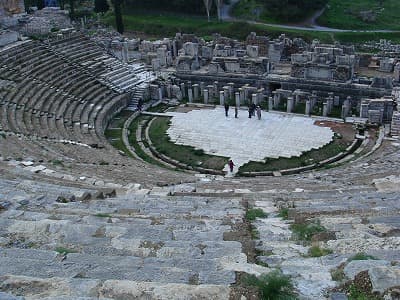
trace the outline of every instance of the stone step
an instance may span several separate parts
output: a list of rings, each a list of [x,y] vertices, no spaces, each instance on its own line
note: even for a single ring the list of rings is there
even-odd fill
[[[81,278],[70,278],[64,277],[44,278],[21,276],[8,275],[0,277],[0,290],[13,295],[20,295],[25,296],[27,300],[31,299],[31,290],[35,290],[35,298],[39,297],[44,300],[66,300],[75,299],[79,300],[110,299],[133,299],[142,296],[149,300],[170,299],[208,299],[213,300],[224,299],[228,299],[230,294],[230,288],[225,285],[196,285],[196,276],[192,277],[191,284],[164,283],[154,282],[145,282],[122,280],[100,280]],[[18,296],[16,299],[10,298],[13,300],[22,300]]]
[[[153,257],[145,258],[140,258],[129,256],[95,256],[77,253],[70,253],[64,256],[52,251],[42,251],[27,249],[8,249],[2,248],[0,255],[0,263],[2,267],[0,270],[0,276],[11,274],[13,275],[39,277],[43,278],[56,277],[75,277],[79,276],[94,279],[146,281],[172,283],[189,283],[190,277],[196,274],[200,284],[212,283],[228,285],[235,282],[235,272],[221,268],[218,259],[165,259]]]

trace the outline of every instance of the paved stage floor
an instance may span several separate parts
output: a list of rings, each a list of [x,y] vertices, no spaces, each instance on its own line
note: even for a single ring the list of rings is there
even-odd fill
[[[171,126],[167,132],[173,142],[177,144],[192,146],[199,149],[203,149],[207,154],[229,157],[233,160],[237,168],[250,161],[262,161],[267,157],[272,158],[300,156],[302,152],[320,148],[332,140],[334,134],[331,128],[316,126],[312,118],[287,114],[263,112],[261,120],[256,117],[249,119],[247,110],[239,110],[239,117],[235,120],[233,108],[229,112],[229,116],[225,117],[224,108],[218,107],[214,109],[197,109],[186,113],[168,112],[168,115],[172,115]]]

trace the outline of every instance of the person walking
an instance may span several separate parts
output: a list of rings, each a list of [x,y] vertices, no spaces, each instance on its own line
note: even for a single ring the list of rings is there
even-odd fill
[[[235,118],[238,118],[238,108],[239,107],[235,106]]]
[[[252,116],[252,108],[250,104],[248,107],[248,111],[249,115],[248,118],[251,118]]]
[[[261,120],[261,107],[259,106],[257,106],[257,114],[258,120]]]
[[[252,116],[255,116],[256,109],[256,105],[253,103],[252,105],[251,103]]]
[[[142,111],[143,101],[141,98],[138,100],[137,109],[140,113]]]
[[[225,106],[224,104],[225,110],[225,114],[227,118],[228,116],[229,106],[228,102],[225,102]]]
[[[235,165],[232,160],[231,158],[228,163],[231,174],[233,171],[233,169]]]

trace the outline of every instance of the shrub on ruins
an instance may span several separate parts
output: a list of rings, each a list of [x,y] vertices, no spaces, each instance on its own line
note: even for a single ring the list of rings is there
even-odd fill
[[[257,218],[263,218],[267,217],[267,215],[262,209],[258,208],[255,208],[247,210],[245,217],[248,221],[253,221]]]
[[[258,277],[254,275],[250,275],[246,277],[245,282],[248,285],[256,287],[258,290],[260,295],[260,299],[270,300],[275,299],[283,299],[287,300],[296,299],[293,285],[289,276],[284,276],[281,272],[277,270],[267,274],[263,274]]]

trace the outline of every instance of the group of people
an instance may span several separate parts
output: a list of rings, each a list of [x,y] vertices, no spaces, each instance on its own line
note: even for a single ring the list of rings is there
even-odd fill
[[[257,114],[258,121],[259,120],[261,120],[261,107],[259,105],[255,105],[254,103],[252,104],[250,104],[248,108],[248,112],[249,114],[248,118],[251,118]]]
[[[260,106],[253,103],[254,104],[249,104],[248,108],[248,112],[249,114],[248,118],[251,118],[257,114],[258,121],[259,120],[261,120],[261,108]],[[225,112],[225,116],[228,117],[229,109],[229,104],[227,103],[224,104]],[[238,108],[239,107],[235,106],[235,118],[238,118]]]

